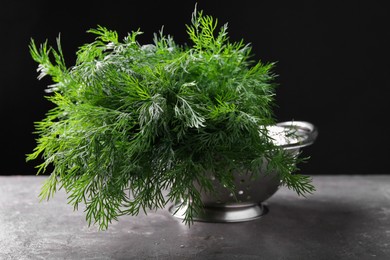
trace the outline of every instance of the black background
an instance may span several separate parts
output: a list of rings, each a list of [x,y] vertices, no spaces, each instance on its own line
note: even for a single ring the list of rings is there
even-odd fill
[[[279,75],[276,99],[278,106],[274,113],[279,121],[299,120],[308,121],[319,127],[319,135],[315,144],[302,150],[311,159],[300,167],[302,173],[311,175],[322,174],[388,174],[390,127],[388,123],[390,62],[388,54],[390,30],[389,8],[384,6],[385,1],[336,1],[332,4],[328,1],[212,1],[198,0],[198,8],[220,20],[220,25],[228,22],[230,39],[234,41],[243,40],[253,46],[254,58],[267,62],[277,62],[274,72]],[[89,29],[101,25],[118,32],[121,38],[129,32],[140,28],[145,34],[139,38],[141,43],[150,43],[154,32],[158,32],[163,24],[165,34],[171,34],[178,43],[188,42],[185,26],[189,22],[196,1],[80,1],[76,2],[40,1],[2,1],[0,5],[0,53],[0,123],[0,174],[36,174],[34,167],[39,161],[25,163],[25,154],[30,153],[35,146],[33,122],[40,120],[51,106],[44,98],[46,85],[51,83],[49,78],[37,81],[37,64],[33,62],[28,51],[28,45],[31,37],[39,44],[47,39],[52,46],[59,32],[68,67],[72,66],[78,46],[93,40],[93,36],[85,32]]]

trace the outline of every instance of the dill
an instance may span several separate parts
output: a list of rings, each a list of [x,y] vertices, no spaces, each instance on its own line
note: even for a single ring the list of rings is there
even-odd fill
[[[177,45],[171,35],[165,35],[162,31],[155,33],[151,44],[142,45],[136,40],[141,30],[133,31],[120,41],[116,32],[100,26],[87,32],[96,35],[95,40],[80,47],[76,53],[77,57],[75,64],[70,67],[66,66],[59,36],[56,48],[49,46],[47,41],[38,46],[32,38],[29,47],[32,58],[38,63],[38,80],[49,75],[54,83],[46,88],[46,98],[55,105],[42,121],[36,122],[37,146],[25,159],[32,160],[43,158],[43,163],[37,165],[38,174],[46,172],[50,164],[53,168],[39,195],[41,199],[50,199],[60,187],[69,194],[68,201],[76,210],[82,202],[86,207],[86,219],[89,225],[97,223],[100,229],[107,229],[110,223],[123,215],[136,215],[141,211],[156,210],[179,200],[189,205],[185,219],[187,225],[192,222],[193,213],[201,208],[200,191],[196,187],[198,182],[205,192],[213,192],[213,187],[209,178],[211,172],[223,185],[233,190],[233,171],[245,167],[255,172],[262,168],[262,158],[267,158],[269,171],[278,172],[283,184],[302,195],[315,190],[309,178],[295,173],[297,166],[303,159],[285,152],[274,145],[267,134],[266,126],[275,124],[273,109],[275,102],[275,75],[272,71],[275,64],[252,60],[252,50],[250,44],[229,41],[227,23],[218,29],[218,20],[195,9],[190,24],[186,26],[190,45]]]

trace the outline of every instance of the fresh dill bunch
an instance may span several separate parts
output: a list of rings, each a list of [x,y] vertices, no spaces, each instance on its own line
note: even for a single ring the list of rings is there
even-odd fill
[[[162,31],[155,33],[152,43],[143,46],[136,40],[142,31],[133,31],[120,41],[116,32],[101,26],[87,31],[97,36],[93,42],[85,44],[78,49],[76,63],[70,67],[66,67],[59,36],[56,49],[47,45],[47,41],[37,46],[32,38],[29,48],[32,57],[38,64],[39,79],[49,75],[54,82],[46,88],[46,98],[54,104],[44,119],[36,123],[37,145],[32,153],[27,155],[27,160],[43,158],[43,162],[37,166],[39,174],[47,171],[49,164],[53,169],[41,190],[40,199],[50,199],[58,189],[63,188],[69,194],[68,202],[77,210],[80,203],[86,205],[86,218],[89,225],[97,223],[100,229],[107,229],[110,223],[123,215],[136,215],[141,211],[155,210],[164,207],[170,202],[181,201],[189,206],[184,220],[189,224],[193,221],[193,213],[202,207],[200,192],[213,192],[213,186],[209,176],[213,175],[225,187],[234,190],[233,171],[244,168],[259,173],[266,158],[268,172],[277,172],[283,184],[302,195],[313,192],[314,188],[308,177],[294,173],[301,158],[285,152],[273,143],[265,126],[275,124],[273,109],[275,102],[275,75],[272,71],[275,64],[252,60],[252,50],[250,44],[229,41],[227,24],[218,28],[217,20],[195,9],[190,24],[186,28],[191,43],[187,45],[176,44],[173,38]]]

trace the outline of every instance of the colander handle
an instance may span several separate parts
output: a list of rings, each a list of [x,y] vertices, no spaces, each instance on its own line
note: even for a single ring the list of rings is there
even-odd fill
[[[295,149],[305,147],[310,145],[314,143],[317,138],[318,134],[318,130],[316,126],[309,122],[305,121],[284,121],[286,122],[281,122],[276,124],[276,125],[281,127],[294,129],[294,131],[298,131],[301,137],[302,136],[303,136],[303,140],[298,143],[291,144],[287,144],[283,146],[286,149]]]

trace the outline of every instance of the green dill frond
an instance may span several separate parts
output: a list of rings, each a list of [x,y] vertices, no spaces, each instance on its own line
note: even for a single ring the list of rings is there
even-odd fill
[[[62,188],[69,194],[68,201],[76,210],[80,204],[86,205],[86,218],[89,224],[96,224],[102,229],[106,229],[112,221],[123,215],[136,215],[140,212],[162,208],[168,203],[180,200],[184,203],[190,202],[185,218],[186,223],[191,223],[193,214],[202,208],[198,183],[205,191],[213,192],[213,187],[208,176],[211,172],[222,185],[233,188],[233,170],[245,167],[254,171],[262,169],[264,158],[268,161],[268,169],[278,171],[283,184],[302,195],[314,190],[309,178],[293,173],[301,159],[275,147],[266,134],[260,134],[261,128],[275,123],[272,110],[275,104],[275,75],[272,70],[275,64],[252,60],[251,46],[242,41],[236,42],[229,41],[227,23],[218,29],[218,20],[195,9],[190,24],[186,26],[190,44],[185,46],[177,45],[172,37],[164,34],[163,28],[155,34],[151,43],[143,45],[136,40],[142,32],[138,29],[120,40],[116,31],[100,26],[87,32],[97,36],[93,42],[85,44],[78,49],[75,65],[67,68],[58,36],[57,48],[49,47],[47,41],[38,46],[32,39],[29,48],[31,56],[38,64],[38,80],[49,75],[55,83],[47,88],[47,98],[55,107],[48,112],[43,120],[36,123],[37,145],[31,154],[27,154],[27,160],[44,159],[38,167],[38,174],[45,173],[50,165],[54,169],[41,190],[40,199],[50,199],[58,189]],[[168,189],[168,196],[163,194]]]

